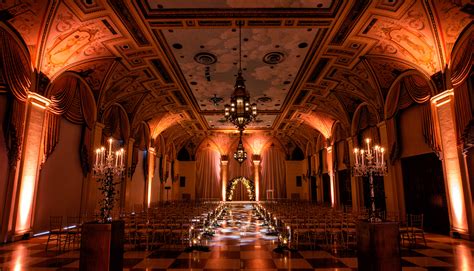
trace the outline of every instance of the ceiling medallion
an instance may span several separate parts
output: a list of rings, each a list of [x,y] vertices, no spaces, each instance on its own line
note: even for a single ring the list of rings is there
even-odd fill
[[[213,64],[217,61],[217,57],[213,54],[208,52],[200,52],[202,53],[197,53],[194,57],[194,59],[197,63],[205,65],[209,65]]]
[[[217,96],[215,93],[214,96],[208,100],[214,104],[214,106],[218,106],[219,103],[223,101],[223,98],[221,97],[217,97]]]
[[[267,64],[272,64],[270,65],[278,64],[284,61],[285,57],[284,53],[280,52],[269,52],[271,53],[267,53],[263,58],[263,62]]]
[[[261,98],[260,96],[257,100],[258,103],[267,103],[272,101],[272,98],[267,96],[262,96]]]

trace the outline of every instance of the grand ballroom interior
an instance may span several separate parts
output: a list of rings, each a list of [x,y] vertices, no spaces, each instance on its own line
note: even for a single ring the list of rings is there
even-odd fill
[[[2,0],[0,8],[0,270],[164,270],[169,269],[224,270],[474,270],[474,176],[473,3],[467,0],[271,0],[259,1],[233,0],[168,0]]]

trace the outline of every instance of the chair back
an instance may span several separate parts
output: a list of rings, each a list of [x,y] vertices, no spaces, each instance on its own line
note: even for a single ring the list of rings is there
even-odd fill
[[[62,223],[63,217],[61,216],[50,216],[50,226],[49,230],[52,231],[57,230],[61,230],[62,228]]]
[[[409,226],[416,228],[423,229],[423,214],[411,214],[410,217],[410,221],[411,225]]]

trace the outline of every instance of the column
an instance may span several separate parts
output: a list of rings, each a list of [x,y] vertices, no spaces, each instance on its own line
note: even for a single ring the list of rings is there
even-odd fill
[[[403,181],[403,177],[401,169],[401,164],[398,160],[393,166],[388,160],[389,160],[388,156],[391,144],[388,139],[388,134],[386,122],[384,121],[377,124],[379,131],[380,139],[380,143],[387,151],[387,173],[384,177],[384,186],[386,201],[386,206],[387,212],[398,212],[401,218],[405,217],[405,206],[404,202]]]
[[[361,206],[363,206],[363,187],[361,184],[361,182],[358,177],[355,177],[352,173],[351,175],[351,187],[352,207],[354,212],[358,212],[359,211]],[[350,167],[352,167],[355,163],[354,158],[354,154],[353,156],[352,151],[354,148],[353,141],[351,137],[347,138],[349,153],[351,154],[349,155],[350,161]],[[351,170],[351,168],[348,169]]]
[[[335,196],[335,182],[333,165],[333,161],[332,146],[328,146],[327,148],[326,146],[327,153],[327,157],[326,161],[327,163],[328,173],[330,177],[330,188],[331,206],[334,207],[335,207],[336,203]]]
[[[442,148],[442,162],[444,170],[444,177],[447,191],[448,208],[450,216],[451,228],[451,232],[461,235],[462,237],[469,238],[469,230],[466,210],[464,189],[463,184],[463,178],[460,165],[462,157],[458,154],[454,103],[454,92],[451,88],[431,98],[433,117],[440,140]]]
[[[222,200],[225,201],[226,201],[226,191],[228,176],[228,156],[226,155],[222,155],[221,158],[221,174],[222,192]]]
[[[125,177],[121,184],[120,191],[120,208],[121,210],[125,210],[129,207],[133,207],[134,206],[127,206],[128,201],[130,200],[126,200],[130,197],[130,188],[132,184],[131,179],[132,179],[131,170],[132,158],[133,152],[133,148],[135,139],[131,138],[129,138],[127,143],[124,144],[124,148],[126,152],[125,165]]]
[[[255,194],[255,200],[258,201],[259,201],[259,185],[260,167],[260,155],[254,154],[252,158],[253,159],[254,169],[254,176]]]
[[[98,201],[101,196],[98,189],[98,185],[95,178],[93,178],[92,174],[88,174],[84,179],[82,188],[81,207],[81,215],[93,214]],[[95,151],[96,149],[101,147],[102,132],[105,125],[101,123],[96,122],[94,126],[92,134],[91,151]],[[92,162],[96,162],[93,159]]]
[[[26,113],[24,137],[20,164],[19,165],[19,174],[16,183],[16,188],[13,192],[17,195],[13,198],[15,209],[14,207],[10,222],[13,235],[17,236],[25,234],[31,231],[37,186],[40,161],[42,157],[42,142],[44,127],[44,119],[47,108],[50,104],[49,100],[35,93],[30,93],[28,96]]]
[[[151,146],[148,150],[148,157],[147,155],[148,163],[147,161],[148,167],[148,175],[147,173],[148,178],[146,183],[147,199],[147,205],[150,209],[152,190],[152,180],[153,182],[156,154],[155,149]]]

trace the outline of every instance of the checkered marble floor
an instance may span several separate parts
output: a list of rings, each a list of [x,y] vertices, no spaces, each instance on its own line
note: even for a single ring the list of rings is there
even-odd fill
[[[277,245],[276,237],[266,235],[266,230],[253,214],[251,204],[233,204],[227,213],[219,223],[221,226],[217,229],[214,237],[206,243],[210,248],[210,252],[184,252],[184,247],[162,247],[151,251],[133,250],[127,249],[124,255],[124,270],[276,270],[357,270],[357,263],[356,252],[350,249],[320,248],[313,250],[301,250],[293,252],[276,253],[272,251]],[[421,246],[402,249],[402,262],[403,270],[474,270],[474,243],[439,235],[427,234],[427,246]],[[42,237],[0,246],[0,271],[9,270],[78,270],[79,264],[79,250],[59,251],[52,249],[45,252],[46,237]]]

